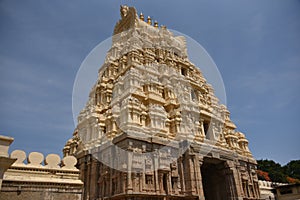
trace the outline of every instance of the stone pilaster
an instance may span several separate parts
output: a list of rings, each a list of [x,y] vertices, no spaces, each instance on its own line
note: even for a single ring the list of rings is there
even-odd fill
[[[185,193],[186,192],[185,189],[185,178],[184,173],[183,160],[182,156],[178,158],[178,167],[180,179],[181,191],[181,193]]]
[[[155,190],[157,194],[160,192],[159,182],[158,171],[158,157],[157,152],[154,152],[153,156],[154,158],[153,157],[154,167],[153,165],[154,169],[154,173],[155,185]]]
[[[204,200],[205,199],[204,196],[203,186],[202,182],[201,167],[203,163],[203,158],[199,158],[199,156],[195,161],[195,179],[197,180],[195,180],[197,184],[197,195],[198,195],[200,200]]]
[[[127,192],[125,192],[129,194],[132,193],[133,189],[132,180],[132,164],[133,154],[132,152],[128,152],[128,156],[127,171],[128,172],[127,175]]]
[[[243,194],[240,181],[239,178],[238,172],[236,168],[236,166],[233,161],[226,161],[224,170],[226,183],[227,191],[227,193],[231,196],[229,197],[233,199],[242,200],[243,198]]]

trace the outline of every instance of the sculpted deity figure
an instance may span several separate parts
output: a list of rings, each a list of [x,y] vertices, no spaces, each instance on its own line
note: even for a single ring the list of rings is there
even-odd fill
[[[129,11],[129,7],[126,5],[121,5],[120,8],[121,17],[123,18],[126,17]]]

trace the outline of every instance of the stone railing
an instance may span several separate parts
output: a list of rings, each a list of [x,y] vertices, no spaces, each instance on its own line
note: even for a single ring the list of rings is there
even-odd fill
[[[10,155],[11,158],[13,158],[17,159],[12,166],[12,168],[16,167],[29,168],[46,169],[65,170],[79,171],[75,166],[77,163],[77,159],[73,156],[67,156],[62,159],[61,159],[59,155],[55,154],[49,154],[44,158],[44,154],[37,152],[33,152],[29,153],[28,158],[25,152],[21,150],[14,150]],[[27,162],[24,161],[27,159]]]
[[[281,183],[266,181],[259,180],[259,184],[261,199],[268,200],[275,200],[275,196],[272,190],[276,187],[274,186],[286,185],[286,183]]]
[[[36,152],[32,152],[27,156],[25,152],[21,150],[14,150],[9,157],[16,160],[4,175],[4,183],[7,183],[6,186],[13,182],[15,183],[20,182],[39,185],[48,184],[52,184],[57,185],[62,184],[81,185],[83,184],[79,177],[80,172],[75,166],[77,163],[77,159],[73,156],[67,156],[61,159],[59,155],[55,154],[50,154],[45,157],[42,153]]]
[[[23,150],[15,150],[10,154],[10,158],[15,160],[15,161],[4,174],[2,187],[0,194],[0,199],[58,199],[56,200],[65,199],[81,199],[81,195],[83,190],[83,183],[80,179],[80,172],[75,166],[77,163],[77,159],[73,156],[67,156],[63,158],[56,154],[50,154],[44,157],[43,153],[36,152],[32,152],[27,155]]]
[[[275,186],[288,185],[285,183],[281,183],[266,181],[259,180],[258,183],[259,183],[259,187],[262,188],[271,188],[271,189],[275,187]]]

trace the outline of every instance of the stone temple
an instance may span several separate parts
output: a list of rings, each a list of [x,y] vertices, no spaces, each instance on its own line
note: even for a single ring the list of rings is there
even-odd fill
[[[236,127],[230,119],[230,114],[226,107],[220,104],[211,85],[207,83],[201,71],[188,59],[186,41],[183,36],[176,36],[164,26],[159,27],[157,22],[153,23],[151,18],[144,19],[143,13],[139,17],[134,7],[121,6],[121,18],[115,26],[112,41],[112,45],[106,56],[105,61],[98,73],[98,79],[91,90],[87,104],[78,117],[78,124],[71,139],[66,144],[63,151],[65,156],[73,155],[77,157],[80,177],[84,184],[83,199],[132,200],[156,200],[177,199],[226,200],[259,199],[259,187],[256,172],[256,162],[248,148],[248,142],[244,134],[236,131]]]

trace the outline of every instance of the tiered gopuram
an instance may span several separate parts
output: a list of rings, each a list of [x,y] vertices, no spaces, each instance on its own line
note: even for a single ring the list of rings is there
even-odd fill
[[[78,159],[81,177],[85,185],[84,199],[124,199],[139,200],[188,199],[217,200],[250,199],[259,199],[259,189],[256,171],[256,162],[248,148],[248,142],[244,134],[236,131],[236,127],[230,119],[230,114],[226,107],[220,104],[211,85],[206,80],[199,69],[188,59],[186,42],[184,36],[176,36],[164,26],[160,26],[149,17],[145,20],[142,13],[139,17],[134,7],[121,6],[121,18],[114,28],[114,34],[112,38],[112,48],[108,51],[104,64],[99,70],[98,79],[90,93],[89,100],[84,108],[78,116],[78,124],[73,136],[67,143],[64,149],[64,155],[75,155]]]

